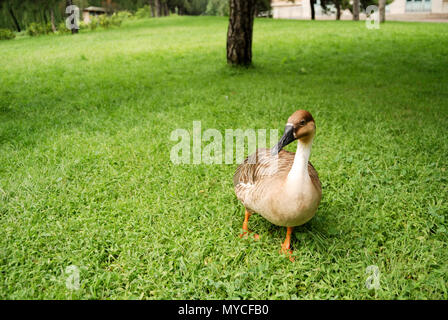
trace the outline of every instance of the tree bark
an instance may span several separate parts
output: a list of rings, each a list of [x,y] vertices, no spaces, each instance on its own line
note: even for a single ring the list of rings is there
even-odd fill
[[[57,32],[56,31],[55,22],[54,11],[52,8],[50,11],[50,15],[51,25],[53,33]]]
[[[155,8],[155,13],[156,17],[160,17],[161,15],[161,7],[160,0],[154,0]]]
[[[163,4],[163,15],[165,16],[169,16],[170,12],[169,14],[168,4],[166,0]]]
[[[315,10],[314,5],[316,1],[317,0],[310,0],[311,16],[311,20],[315,20]]]
[[[48,22],[46,14],[46,12],[45,8],[42,12],[42,16],[45,26]]]
[[[341,4],[339,1],[335,3],[336,7],[336,20],[340,20],[341,18]]]
[[[253,27],[255,11],[255,6],[256,0],[230,0],[230,5],[229,24],[227,38],[227,63],[234,65],[244,65],[249,66],[252,62],[252,49]]]
[[[13,11],[11,7],[9,8],[9,12],[12,18],[16,28],[18,32],[21,32],[21,29],[17,19],[15,16]]]
[[[360,7],[360,0],[353,0],[353,20],[355,21],[359,21]]]
[[[151,17],[155,17],[155,4],[154,0],[149,0],[149,4],[151,12]]]
[[[386,0],[380,0],[378,1],[379,5],[379,9],[380,23],[384,23],[386,19],[385,16],[385,12]]]
[[[106,11],[108,14],[112,14],[113,11],[112,6],[111,0],[107,0],[106,3]]]

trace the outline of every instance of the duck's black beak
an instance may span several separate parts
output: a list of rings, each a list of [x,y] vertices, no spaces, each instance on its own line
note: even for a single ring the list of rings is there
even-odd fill
[[[271,153],[272,155],[276,155],[286,146],[295,140],[294,133],[294,129],[293,125],[288,124],[287,126],[286,124],[285,130],[283,135],[276,146],[275,146],[271,149]]]

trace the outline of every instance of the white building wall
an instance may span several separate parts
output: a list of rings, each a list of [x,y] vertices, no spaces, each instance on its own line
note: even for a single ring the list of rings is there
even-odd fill
[[[395,0],[388,6],[389,8],[389,13],[392,14],[404,14],[405,12],[406,4],[406,0]]]
[[[297,0],[293,2],[289,1],[272,1],[271,5],[273,10],[273,18],[286,19],[302,19],[311,17],[310,6],[309,1],[305,0]]]
[[[388,5],[390,14],[403,14],[407,13],[406,10],[406,0],[395,0],[389,5]],[[431,13],[448,13],[448,0],[431,0]]]
[[[432,0],[432,13],[448,13],[448,1],[446,0]]]
[[[273,10],[273,17],[276,18],[283,19],[287,19],[300,18],[302,13],[302,9],[300,5],[297,5],[293,6],[282,6],[274,7]]]
[[[273,11],[273,18],[286,19],[307,19],[311,18],[311,13],[309,0],[294,0],[296,1],[273,0],[271,3]],[[387,6],[387,15],[397,15],[419,13],[417,12],[409,12],[406,9],[406,0],[395,0]],[[444,14],[448,14],[448,0],[431,0],[431,11],[426,13]],[[316,16],[320,16],[320,10],[316,10]]]
[[[311,19],[311,8],[310,1],[308,0],[302,0],[302,7],[303,17],[307,19]]]

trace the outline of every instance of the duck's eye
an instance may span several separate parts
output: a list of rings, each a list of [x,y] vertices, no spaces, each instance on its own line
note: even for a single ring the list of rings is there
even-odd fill
[[[306,122],[305,120],[301,120],[299,123],[300,126],[304,126]]]

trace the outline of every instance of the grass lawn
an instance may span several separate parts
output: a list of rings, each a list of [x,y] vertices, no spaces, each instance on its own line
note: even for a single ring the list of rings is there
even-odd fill
[[[253,69],[229,68],[225,62],[227,18],[203,17],[171,17],[126,22],[121,28],[62,36],[23,37],[0,43],[0,299],[217,299],[419,299],[448,299],[448,24],[386,22],[379,30],[368,30],[363,22],[255,20]],[[170,160],[170,150],[177,142],[169,140],[172,130],[182,127],[192,132],[193,121],[202,121],[202,129],[271,128],[282,130],[289,115],[301,107],[310,111],[316,120],[317,133],[311,158],[323,184],[323,198],[316,216],[306,225],[296,228],[293,238],[296,260],[292,263],[278,252],[286,231],[254,215],[249,227],[261,235],[261,241],[239,239],[244,212],[233,191],[232,175],[237,165],[174,165]],[[80,271],[80,290],[68,290],[66,268],[74,264]],[[376,265],[380,272],[380,288],[366,289],[366,267]],[[286,148],[294,152],[296,142]]]

